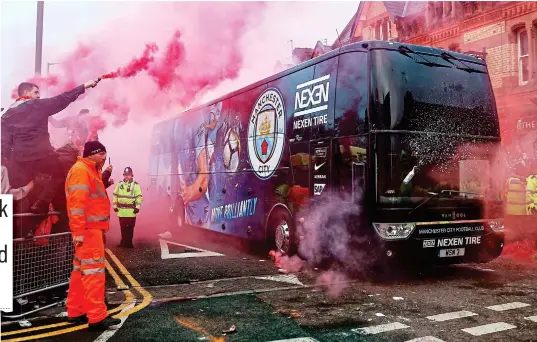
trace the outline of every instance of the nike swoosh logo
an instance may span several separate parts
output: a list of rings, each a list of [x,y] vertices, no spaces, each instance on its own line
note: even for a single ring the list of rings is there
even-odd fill
[[[326,163],[325,161],[324,163],[323,163],[319,165],[315,164],[314,166],[314,170],[316,171]]]

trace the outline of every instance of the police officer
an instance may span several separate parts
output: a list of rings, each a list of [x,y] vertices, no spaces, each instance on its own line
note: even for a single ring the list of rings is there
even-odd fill
[[[133,180],[133,172],[131,167],[126,167],[123,173],[124,179],[116,185],[113,195],[113,209],[118,215],[120,223],[122,239],[118,247],[134,248],[132,241],[133,237],[133,232],[136,221],[136,216],[140,209],[143,200],[141,188],[139,184]]]

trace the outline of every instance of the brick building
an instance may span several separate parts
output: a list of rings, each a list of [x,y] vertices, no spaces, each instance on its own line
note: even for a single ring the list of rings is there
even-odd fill
[[[386,1],[380,2],[360,2],[356,13],[334,43],[328,48],[334,49],[340,45],[369,39],[389,40],[436,47],[479,55],[486,60],[494,89],[501,125],[503,140],[507,143],[511,142],[513,137],[519,137],[521,132],[537,130],[537,2],[501,1],[497,2],[479,1],[458,1],[430,2],[408,1],[404,2]],[[318,44],[311,52],[311,57],[300,54],[299,62],[313,57],[322,52]]]

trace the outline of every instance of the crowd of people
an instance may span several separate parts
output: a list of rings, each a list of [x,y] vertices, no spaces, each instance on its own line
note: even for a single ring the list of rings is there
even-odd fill
[[[104,251],[105,235],[110,225],[110,211],[111,207],[119,215],[122,235],[121,247],[131,248],[136,217],[142,202],[141,188],[133,179],[132,169],[128,166],[123,172],[124,179],[115,187],[112,205],[105,190],[115,183],[111,177],[113,166],[104,167],[106,156],[106,148],[98,139],[96,132],[90,128],[84,116],[90,112],[86,109],[81,110],[77,116],[56,120],[52,116],[64,110],[89,88],[94,88],[99,82],[92,80],[55,97],[42,99],[38,85],[26,82],[19,84],[17,100],[1,114],[1,153],[2,159],[1,190],[3,194],[12,194],[14,199],[14,212],[30,214],[15,218],[14,239],[33,237],[40,232],[44,235],[71,231],[74,247],[73,267],[67,298],[68,321],[72,323],[89,323],[89,329],[100,330],[119,324],[120,320],[108,315],[105,300],[105,258]],[[51,145],[48,123],[57,128],[67,128],[70,134],[69,139],[64,145],[56,149]],[[19,298],[19,304],[24,305],[25,298]],[[44,228],[49,224],[49,229]]]

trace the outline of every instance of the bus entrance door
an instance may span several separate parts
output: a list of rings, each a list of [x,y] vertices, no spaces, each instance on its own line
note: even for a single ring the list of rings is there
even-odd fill
[[[326,140],[312,141],[310,144],[310,153],[312,162],[311,165],[311,170],[312,180],[310,183],[312,188],[311,192],[314,196],[318,196],[330,190],[328,189],[330,182],[331,158],[331,140],[325,139]]]
[[[365,163],[361,162],[352,162],[352,198],[355,203],[361,199],[362,194],[365,189]]]

